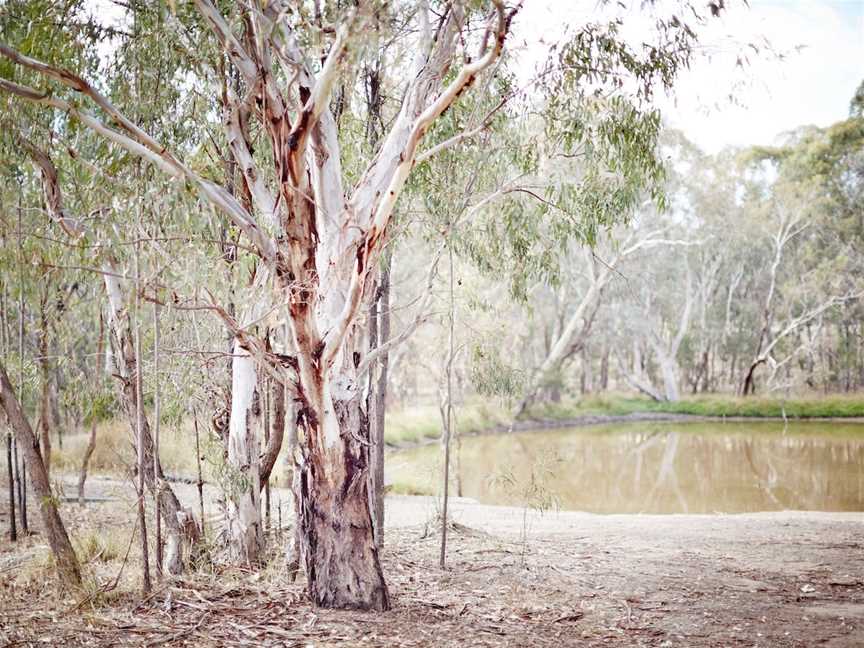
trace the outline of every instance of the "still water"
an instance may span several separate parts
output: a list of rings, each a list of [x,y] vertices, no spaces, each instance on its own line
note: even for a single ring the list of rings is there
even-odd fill
[[[458,464],[462,495],[487,503],[607,513],[726,513],[782,510],[864,511],[864,424],[811,422],[787,424],[768,422],[664,423],[648,422],[463,438]],[[435,494],[440,477],[441,449],[437,444],[395,452],[388,457],[388,480],[398,489]]]

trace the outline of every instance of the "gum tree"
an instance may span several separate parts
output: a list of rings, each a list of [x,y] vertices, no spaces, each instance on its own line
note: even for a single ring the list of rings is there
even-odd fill
[[[217,206],[249,239],[261,263],[254,289],[262,290],[268,283],[287,314],[295,356],[278,358],[278,366],[295,391],[303,457],[297,495],[303,557],[311,599],[322,606],[388,609],[389,599],[372,534],[366,475],[368,426],[356,374],[364,342],[355,323],[367,280],[380,252],[393,209],[410,172],[421,140],[432,123],[500,56],[514,10],[494,3],[479,42],[464,46],[466,55],[477,47],[472,62],[454,66],[467,16],[459,5],[450,8],[435,26],[423,21],[412,78],[405,88],[402,107],[378,152],[349,195],[344,190],[337,129],[328,101],[341,70],[351,62],[350,46],[368,17],[352,10],[343,15],[320,70],[313,72],[312,53],[303,50],[295,22],[274,3],[242,9],[239,31],[211,2],[199,1],[195,6],[241,77],[244,89],[230,97],[225,132],[252,199],[247,206],[197,173],[138,126],[86,80],[62,68],[42,63],[3,45],[0,52],[10,60],[88,98],[104,115],[98,115],[62,97],[3,79],[3,89],[25,99],[69,113],[105,138],[195,186],[205,200]],[[229,459],[239,474],[230,527],[235,552],[251,562],[258,559],[261,531],[257,494],[259,484],[256,418],[260,410],[254,354],[265,355],[258,342],[237,325],[235,332]],[[253,156],[248,122],[256,121],[270,146],[270,169],[264,169]]]
[[[178,40],[178,49],[190,59],[188,75],[213,88],[212,98],[224,107],[220,132],[243,181],[237,196],[184,160],[184,152],[159,140],[133,118],[138,104],[123,110],[97,85],[61,66],[36,60],[25,48],[0,47],[14,72],[0,80],[0,90],[74,119],[113,145],[146,161],[197,192],[202,202],[217,208],[245,239],[256,260],[245,298],[250,307],[237,318],[218,303],[208,305],[234,334],[228,458],[232,473],[228,520],[231,550],[236,560],[255,564],[260,558],[262,530],[258,493],[261,479],[259,462],[260,372],[285,384],[295,405],[299,442],[299,473],[295,489],[302,560],[312,601],[326,607],[388,609],[390,602],[373,536],[368,487],[369,428],[361,374],[368,345],[357,315],[364,310],[396,205],[421,152],[421,144],[440,117],[480,79],[494,73],[519,6],[500,1],[436,5],[420,2],[392,10],[402,19],[391,35],[402,40],[414,61],[394,60],[393,90],[402,99],[371,159],[358,161],[340,126],[356,75],[386,13],[385,6],[367,2],[347,9],[286,6],[279,2],[239,3],[229,15],[209,0],[196,0],[193,6],[161,11],[158,23]],[[608,142],[628,142],[650,131],[657,117],[646,119],[613,94],[627,92],[618,81],[625,74],[636,81],[632,92],[648,104],[654,84],[670,85],[677,69],[688,61],[695,35],[680,19],[657,20],[658,43],[634,52],[619,36],[620,21],[581,28],[538,77],[547,100],[548,127],[559,133],[570,154],[577,154],[584,130],[572,108],[574,97],[581,101],[609,82],[603,104],[631,118],[609,122],[601,136]],[[648,160],[640,155],[619,160],[612,156],[586,174],[555,184],[541,204],[566,195],[580,205],[579,215],[600,209],[590,224],[615,222],[617,203],[604,209],[599,190],[611,186],[620,200],[629,201],[641,187],[627,181]],[[268,318],[287,323],[288,335],[276,353],[253,332],[257,323]],[[220,75],[195,54],[215,42],[232,83],[217,83]],[[465,131],[429,147],[436,152],[461,145],[473,135]],[[508,218],[508,234],[514,234],[519,221]],[[204,121],[213,118],[206,110],[196,117]]]

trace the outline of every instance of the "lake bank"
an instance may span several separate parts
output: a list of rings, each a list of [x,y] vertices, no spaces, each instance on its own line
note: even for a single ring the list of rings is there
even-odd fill
[[[742,423],[758,421],[781,423],[795,422],[832,423],[864,423],[864,416],[844,417],[813,417],[785,418],[773,416],[747,416],[703,415],[668,412],[643,411],[624,414],[587,414],[570,418],[534,418],[515,421],[509,425],[500,424],[480,429],[470,429],[462,434],[463,438],[468,438],[487,435],[540,431],[552,429],[585,427],[643,422],[697,423],[701,422]],[[439,443],[440,438],[427,436],[413,441],[387,442],[388,449],[403,450]]]
[[[281,550],[274,548],[272,564],[260,573],[222,567],[188,575],[174,585],[162,584],[144,604],[137,593],[137,543],[118,589],[76,609],[79,597],[54,598],[46,591],[44,552],[36,535],[16,548],[4,543],[0,552],[0,640],[96,645],[237,646],[272,644],[328,646],[357,645],[425,648],[435,646],[684,646],[702,648],[724,645],[853,647],[864,643],[864,546],[864,515],[855,513],[784,512],[737,515],[598,515],[570,512],[540,514],[517,507],[487,506],[465,499],[454,499],[446,570],[437,566],[439,540],[435,498],[391,496],[386,498],[388,535],[381,558],[395,608],[382,615],[314,609],[306,602],[302,580],[290,584],[283,577]],[[62,505],[75,540],[97,533],[113,550],[91,554],[85,569],[103,582],[111,582],[120,568],[134,524],[134,492],[130,483],[94,478],[89,494],[115,499],[79,509],[75,504]],[[196,506],[196,488],[180,484],[176,491],[185,505]],[[216,489],[205,488],[207,512],[215,510]],[[273,489],[273,501],[289,502],[288,490]],[[9,568],[14,553],[25,561]]]
[[[760,419],[769,420],[864,420],[864,395],[856,394],[815,398],[771,399],[756,397],[743,398],[717,395],[686,397],[676,402],[658,402],[642,397],[625,394],[606,393],[587,396],[581,399],[539,405],[532,408],[520,420],[514,420],[510,409],[504,404],[490,400],[463,403],[456,408],[457,429],[464,436],[556,427],[575,427],[608,423],[642,421],[726,420],[730,421]],[[437,407],[417,406],[388,413],[385,440],[390,447],[408,447],[437,440],[440,436],[441,425]]]

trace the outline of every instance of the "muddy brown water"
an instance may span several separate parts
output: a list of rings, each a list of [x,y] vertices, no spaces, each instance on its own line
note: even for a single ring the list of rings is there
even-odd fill
[[[459,474],[452,481],[454,491],[485,504],[507,504],[545,510],[556,508],[597,513],[734,513],[787,510],[830,511],[864,511],[864,423],[820,422],[704,422],[694,423],[644,422],[473,437],[462,439],[460,457],[453,460]],[[441,473],[441,447],[434,445],[393,452],[388,458],[388,480],[397,491],[436,493]]]

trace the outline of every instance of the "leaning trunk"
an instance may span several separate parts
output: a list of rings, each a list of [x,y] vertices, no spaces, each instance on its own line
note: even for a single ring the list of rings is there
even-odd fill
[[[740,390],[740,396],[746,396],[755,394],[755,372],[759,365],[761,365],[765,360],[757,357],[750,365],[746,374]]]
[[[78,585],[81,580],[79,565],[57,507],[56,500],[51,491],[48,475],[41,457],[38,441],[18,402],[4,367],[0,364],[0,403],[20,443],[25,464],[29,469],[32,487],[38,498],[43,527],[56,562],[57,569],[61,579],[67,584]]]

